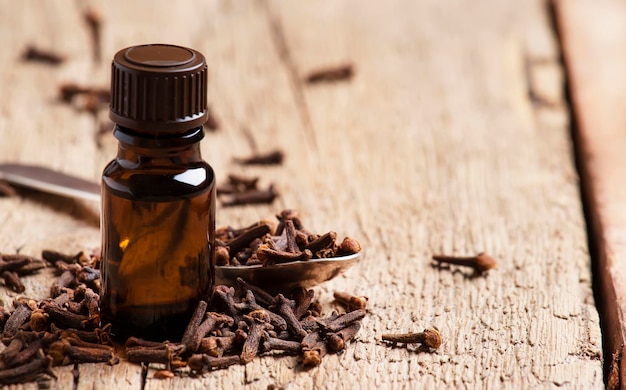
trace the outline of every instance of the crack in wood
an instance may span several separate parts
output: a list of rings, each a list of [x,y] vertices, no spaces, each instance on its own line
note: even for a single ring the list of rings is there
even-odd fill
[[[148,364],[142,364],[141,367],[140,390],[144,390],[146,386],[146,382],[148,371]]]
[[[302,82],[298,76],[297,70],[287,43],[282,25],[278,17],[271,10],[267,0],[263,0],[262,3],[269,25],[272,41],[276,49],[278,56],[285,67],[289,76],[290,85],[295,101],[296,106],[303,125],[313,148],[318,151],[318,144],[315,136],[315,132],[302,86]]]
[[[257,154],[258,152],[258,146],[253,134],[248,127],[242,125],[241,129],[241,133],[243,137],[247,142],[252,153],[253,154]]]
[[[622,375],[619,364],[616,359],[624,345],[624,339],[620,329],[617,310],[613,304],[617,299],[611,282],[602,271],[602,266],[606,262],[605,255],[601,250],[603,230],[595,209],[597,202],[595,198],[594,184],[585,161],[586,151],[582,141],[576,113],[572,89],[571,70],[565,55],[565,43],[564,36],[566,29],[563,11],[564,4],[557,0],[548,0],[546,4],[546,11],[548,15],[549,25],[556,39],[558,56],[556,60],[564,70],[564,94],[565,106],[569,120],[576,171],[579,177],[579,188],[587,235],[587,244],[591,261],[592,285],[595,306],[599,315],[602,338],[603,372],[605,385],[609,388],[616,383],[618,387]]]
[[[72,371],[73,377],[73,390],[75,390],[78,388],[79,382],[80,371],[79,370],[79,365],[75,363]]]

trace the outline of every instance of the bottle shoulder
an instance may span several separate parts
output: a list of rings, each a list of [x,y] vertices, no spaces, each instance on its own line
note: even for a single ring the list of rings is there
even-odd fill
[[[200,193],[214,189],[215,185],[215,175],[211,166],[203,160],[177,165],[149,166],[142,166],[126,167],[117,160],[112,160],[105,168],[102,175],[102,183],[105,191],[110,191],[124,197],[140,198],[144,199],[159,198],[164,196],[179,197],[195,196]]]

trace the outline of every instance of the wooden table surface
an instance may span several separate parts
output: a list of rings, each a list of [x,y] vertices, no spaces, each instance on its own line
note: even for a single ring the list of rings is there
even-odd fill
[[[59,85],[69,83],[107,88],[112,55],[129,45],[160,42],[190,46],[205,54],[209,69],[209,103],[221,126],[202,141],[203,157],[213,166],[221,183],[230,172],[261,177],[262,185],[275,183],[281,195],[272,205],[217,208],[217,225],[242,226],[273,215],[285,208],[298,209],[312,231],[333,231],[359,239],[364,249],[361,261],[345,274],[315,289],[327,313],[335,307],[331,292],[341,290],[369,297],[368,313],[358,336],[343,354],[326,356],[320,367],[302,371],[295,357],[265,357],[197,378],[154,379],[152,368],[143,383],[140,367],[123,361],[115,366],[89,364],[56,368],[55,388],[95,389],[266,388],[271,385],[289,388],[555,388],[604,388],[602,334],[592,288],[591,260],[570,128],[570,109],[563,94],[565,74],[548,4],[541,0],[460,2],[434,0],[346,1],[196,1],[70,2],[63,0],[0,0],[0,136],[0,161],[40,164],[98,182],[103,166],[115,156],[117,143],[110,132],[98,136],[100,126],[108,126],[106,109],[95,116],[58,101]],[[0,252],[38,255],[47,247],[70,252],[99,247],[99,204],[24,191],[18,197],[0,198]],[[483,251],[497,257],[498,267],[482,278],[460,269],[432,267],[431,255],[438,253],[465,255]],[[444,343],[434,354],[382,344],[381,333],[423,330],[434,326],[440,330]],[[355,76],[349,81],[311,85],[303,81],[313,69],[347,63],[354,65]],[[279,167],[240,167],[232,158],[275,149],[285,150],[286,161]],[[27,45],[54,50],[67,58],[59,67],[23,62],[20,58]],[[92,42],[83,14],[90,8],[102,15],[101,61],[92,56]],[[27,278],[25,296],[42,299],[48,295],[52,271]],[[8,308],[17,295],[0,287],[0,297]],[[37,388],[34,383],[14,388]]]

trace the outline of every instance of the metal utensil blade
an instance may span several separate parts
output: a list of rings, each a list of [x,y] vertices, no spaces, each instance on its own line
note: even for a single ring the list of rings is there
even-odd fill
[[[53,194],[99,202],[101,194],[100,185],[74,176],[69,175],[41,166],[10,163],[5,164],[0,164],[0,179],[3,179],[13,184]]]

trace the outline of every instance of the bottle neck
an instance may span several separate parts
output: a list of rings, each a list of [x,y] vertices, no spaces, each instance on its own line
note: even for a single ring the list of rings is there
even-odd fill
[[[134,131],[117,125],[114,130],[114,135],[118,140],[118,149],[117,160],[123,165],[134,166],[138,164],[163,165],[177,165],[194,162],[201,161],[200,141],[204,136],[204,132],[202,127],[191,129],[187,131],[172,134],[160,132],[148,133]]]

